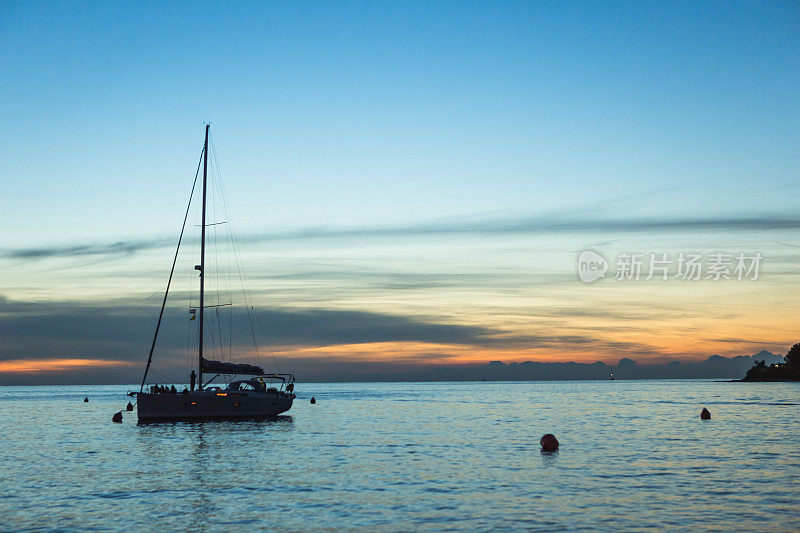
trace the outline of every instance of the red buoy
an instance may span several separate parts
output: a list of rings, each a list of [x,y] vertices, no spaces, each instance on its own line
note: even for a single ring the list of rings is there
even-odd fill
[[[553,434],[545,434],[540,440],[540,444],[543,451],[549,452],[553,452],[558,450],[559,446],[559,442]]]

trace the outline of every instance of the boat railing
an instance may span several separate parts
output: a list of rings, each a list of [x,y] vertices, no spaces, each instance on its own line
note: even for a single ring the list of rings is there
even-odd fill
[[[294,388],[294,384],[295,378],[293,374],[274,373],[270,374],[265,374],[253,377],[253,378],[262,382],[263,384],[265,380],[282,381],[281,390],[285,389],[288,393],[292,393]]]

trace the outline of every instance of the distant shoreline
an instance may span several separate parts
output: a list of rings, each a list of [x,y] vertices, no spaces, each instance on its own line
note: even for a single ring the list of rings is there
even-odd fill
[[[482,380],[467,379],[447,380],[346,380],[326,381],[320,380],[298,381],[297,384],[346,384],[395,383],[399,384],[408,383],[441,383],[445,384],[464,383],[540,383],[573,382],[611,383],[616,382],[683,381],[690,381],[724,383],[777,382],[799,382],[800,379],[770,380],[725,379],[703,378],[620,378],[615,380],[601,379],[526,379],[514,380],[510,379]],[[29,384],[0,384],[0,388],[21,387],[122,387],[130,389],[136,388],[138,391],[138,385],[119,383],[69,383],[47,384]],[[175,386],[180,385],[176,381]],[[173,385],[165,382],[166,385]]]

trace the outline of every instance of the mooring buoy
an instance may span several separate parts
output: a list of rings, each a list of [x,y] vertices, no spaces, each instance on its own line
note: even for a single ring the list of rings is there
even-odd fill
[[[86,403],[89,402],[89,401],[88,397],[85,397],[83,401]]]
[[[312,397],[310,401],[311,404],[316,404],[316,401],[315,397]]]
[[[122,413],[123,412],[119,411],[112,416],[112,422],[117,423],[121,423],[123,418],[122,415]]]
[[[545,434],[540,440],[540,444],[543,451],[549,452],[553,452],[559,449],[559,442],[553,434]]]
[[[709,411],[705,408],[703,408],[701,412],[700,417],[703,420],[709,420],[711,417],[711,415]]]
[[[130,412],[131,411],[133,411],[133,406],[129,401],[126,407],[126,410]]]

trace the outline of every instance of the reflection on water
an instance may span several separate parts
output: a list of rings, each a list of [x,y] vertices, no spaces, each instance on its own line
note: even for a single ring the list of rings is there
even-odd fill
[[[220,431],[225,431],[229,430],[238,431],[251,431],[259,425],[284,424],[293,422],[292,415],[276,415],[278,416],[266,417],[243,418],[236,420],[219,420],[209,419],[194,421],[149,421],[137,422],[138,426],[147,427],[178,426],[199,427],[206,425],[221,428]],[[134,414],[129,415],[134,417]]]
[[[550,451],[540,450],[540,454],[542,458],[542,465],[546,467],[552,467],[556,465],[559,451]]]
[[[126,404],[125,387],[0,387],[0,530],[34,528],[123,530],[264,528],[302,530],[353,528],[403,530],[432,529],[578,529],[799,530],[796,502],[800,496],[800,459],[797,454],[800,384],[757,384],[698,382],[613,382],[502,383],[306,384],[290,414],[264,421],[135,424],[135,413],[124,413],[123,424],[112,424],[109,417]],[[555,433],[562,446],[558,452],[542,453],[538,441],[544,433]],[[711,421],[700,421],[699,412],[705,405],[712,413]]]
[[[255,451],[268,442],[280,442],[294,427],[294,418],[288,414],[257,420],[180,422],[155,422],[137,425],[136,439],[146,463],[153,471],[157,471],[160,465],[170,465],[170,470],[183,470],[158,483],[162,491],[186,493],[187,527],[202,530],[214,522],[214,517],[220,510],[217,505],[218,493],[230,484],[232,476],[234,484],[248,479],[252,483],[268,482],[269,479],[256,480],[249,472],[249,464]],[[239,485],[238,489],[248,491],[248,485]],[[170,480],[176,484],[168,489]]]

